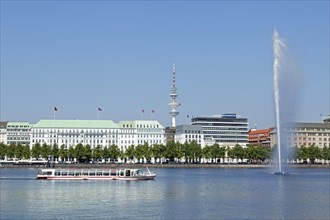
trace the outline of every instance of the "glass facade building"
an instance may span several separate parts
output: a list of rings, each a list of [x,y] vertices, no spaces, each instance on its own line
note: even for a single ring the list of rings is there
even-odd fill
[[[245,148],[248,143],[248,131],[249,133],[248,124],[248,119],[239,116],[235,114],[224,114],[220,115],[217,115],[205,117],[194,117],[190,120],[192,125],[201,125],[204,137],[206,143],[216,143],[222,146],[228,146],[232,147],[238,144]]]

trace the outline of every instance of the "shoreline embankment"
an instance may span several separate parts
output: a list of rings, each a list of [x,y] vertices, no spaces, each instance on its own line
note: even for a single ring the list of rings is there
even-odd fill
[[[122,167],[129,168],[142,168],[146,167],[151,168],[275,168],[275,164],[55,164],[54,168],[67,168],[88,169],[111,168],[124,168]],[[286,167],[289,168],[321,168],[330,169],[330,164],[287,164]],[[3,168],[49,168],[49,165],[39,165],[19,164],[21,165],[13,164],[0,165],[0,169]]]

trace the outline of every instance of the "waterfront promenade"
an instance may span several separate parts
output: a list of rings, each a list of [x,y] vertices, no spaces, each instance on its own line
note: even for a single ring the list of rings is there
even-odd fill
[[[115,164],[92,164],[55,164],[55,168],[93,168],[97,169],[98,168],[118,168],[122,167],[133,168],[149,167],[150,168],[271,168],[276,166],[273,164],[175,164],[177,163],[169,164],[142,164],[144,163],[128,164],[123,163]],[[287,168],[326,168],[330,170],[330,164],[287,164]],[[19,167],[26,168],[30,167],[33,168],[39,168],[50,167],[47,165],[27,165],[8,164],[4,165],[1,165],[0,168],[21,168]]]

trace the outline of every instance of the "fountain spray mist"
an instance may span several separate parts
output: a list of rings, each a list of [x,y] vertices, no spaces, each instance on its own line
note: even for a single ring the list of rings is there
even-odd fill
[[[273,71],[274,77],[273,75],[274,91],[275,104],[276,116],[276,126],[277,134],[278,164],[278,172],[282,173],[282,169],[281,162],[282,161],[281,154],[281,125],[280,104],[279,84],[280,78],[280,69],[282,61],[281,59],[283,56],[283,47],[286,47],[285,43],[280,39],[278,33],[276,29],[274,29],[273,40],[273,57],[274,55]]]
[[[273,69],[273,74],[274,92],[276,120],[277,148],[277,155],[276,161],[278,165],[278,169],[275,173],[279,174],[283,174],[283,166],[282,161],[291,158],[289,154],[294,152],[292,150],[288,144],[289,130],[294,126],[295,116],[297,112],[296,109],[300,94],[301,76],[301,71],[296,70],[296,66],[288,54],[287,46],[284,39],[280,38],[278,33],[276,29],[274,29],[273,38],[273,54],[274,58]]]

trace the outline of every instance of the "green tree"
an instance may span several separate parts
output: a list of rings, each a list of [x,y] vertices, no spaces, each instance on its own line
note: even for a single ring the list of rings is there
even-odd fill
[[[307,148],[307,153],[310,160],[312,164],[314,164],[316,159],[321,159],[322,157],[322,153],[319,147],[316,147],[313,143],[313,145]]]
[[[8,148],[6,144],[5,146],[5,144],[1,142],[0,145],[0,159],[4,159],[6,157],[7,153],[7,148]]]
[[[257,152],[254,146],[252,145],[247,145],[247,148],[245,149],[246,151],[246,157],[249,161],[251,163],[256,163],[257,157],[258,159],[257,154]]]
[[[134,159],[135,153],[135,149],[133,145],[129,146],[126,150],[124,154],[127,159],[131,161]]]
[[[67,157],[68,159],[68,150],[66,149],[64,144],[62,144],[59,150],[59,156],[62,160],[63,162]]]
[[[93,159],[99,161],[101,158],[102,160],[102,147],[99,145],[93,149]]]
[[[255,160],[256,159],[258,163],[265,162],[265,160],[269,158],[269,154],[267,148],[264,147],[260,145],[256,147],[255,148],[256,156]]]
[[[14,145],[15,158],[16,157],[18,159],[22,159],[23,158],[22,151],[23,149],[21,144],[18,144]]]
[[[16,145],[15,144],[11,144],[8,146],[7,153],[7,157],[10,158],[14,158],[15,156],[15,151]]]
[[[174,158],[178,158],[178,154],[180,156],[178,153],[178,149],[176,144],[172,141],[168,141],[166,144],[166,148],[164,154],[166,158],[173,162],[176,159]]]
[[[211,147],[209,146],[205,146],[202,150],[202,153],[203,157],[208,161],[211,157],[212,159]]]
[[[45,159],[49,159],[48,158],[51,153],[51,146],[50,146],[45,143],[43,143],[43,145],[41,147],[41,157]]]
[[[135,147],[135,154],[134,154],[136,159],[137,159],[139,163],[140,161],[140,159],[143,158],[143,152],[144,154],[142,147],[142,145],[139,145]]]
[[[41,145],[38,143],[34,144],[32,147],[32,151],[31,153],[33,158],[37,159],[40,158],[42,151]]]
[[[150,162],[151,161],[152,153],[151,147],[148,145],[149,144],[145,142],[144,145],[141,146],[142,150],[143,156],[146,160],[146,162]]]
[[[245,156],[245,152],[242,146],[238,144],[237,143],[234,147],[229,150],[228,155],[230,158],[234,158],[238,160],[239,159],[243,160]]]
[[[24,145],[23,147],[22,145],[22,157],[25,159],[30,159],[31,155],[31,151],[29,146],[28,145]]]
[[[108,147],[104,147],[102,150],[102,158],[103,158],[107,161],[110,157],[110,152]]]
[[[76,152],[75,153],[76,149],[72,146],[69,146],[68,153],[68,157],[70,160],[70,161],[74,160],[72,159],[75,158]]]
[[[303,146],[299,148],[298,151],[298,157],[301,161],[302,159],[304,163],[307,163],[307,160],[309,157],[307,148],[304,146]]]
[[[324,146],[322,150],[322,159],[326,160],[329,165],[330,157],[330,146],[328,147]]]
[[[54,157],[54,158],[58,158],[59,156],[59,149],[57,144],[54,144],[51,149],[51,155],[55,156]]]
[[[225,158],[226,148],[224,147],[220,147],[219,144],[215,143],[216,144],[211,145],[211,152],[212,158],[212,162],[216,162],[217,164],[218,160],[219,159],[223,159]]]
[[[114,144],[110,146],[109,151],[110,156],[108,157],[114,160],[119,158],[120,156],[120,150],[117,145]]]
[[[161,158],[164,157],[165,147],[165,145],[161,144],[157,144],[153,146],[152,149],[152,154],[155,159],[156,162],[158,158],[160,161],[161,162],[162,162]]]
[[[92,159],[92,153],[93,155],[92,151],[91,146],[87,144],[86,146],[82,148],[83,156],[80,158],[84,161],[90,161],[91,157]]]

